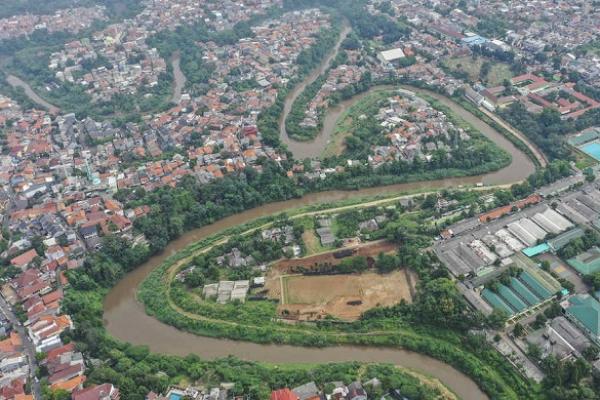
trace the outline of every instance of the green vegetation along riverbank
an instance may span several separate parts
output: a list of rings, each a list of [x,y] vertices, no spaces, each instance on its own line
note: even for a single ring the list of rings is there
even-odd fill
[[[175,327],[203,335],[253,341],[264,343],[286,343],[302,345],[321,346],[340,344],[350,344],[395,347],[400,347],[424,353],[446,362],[471,376],[492,397],[501,394],[507,398],[526,398],[529,386],[511,367],[507,367],[501,356],[476,337],[467,336],[467,340],[461,338],[454,330],[445,328],[459,322],[453,316],[463,318],[464,307],[452,284],[443,277],[436,277],[440,272],[434,259],[430,255],[420,256],[412,252],[404,254],[405,262],[412,265],[427,282],[428,295],[420,299],[414,309],[404,306],[386,311],[372,313],[356,323],[342,326],[325,322],[312,326],[293,326],[270,323],[254,325],[243,322],[239,315],[217,319],[194,314],[175,307],[169,291],[169,280],[172,276],[169,272],[173,266],[227,239],[229,231],[203,240],[172,257],[162,266],[153,272],[143,284],[138,295],[150,314]],[[429,301],[447,303],[449,307],[440,315],[427,305]],[[246,227],[235,228],[235,232],[259,225],[265,220]],[[415,324],[415,313],[419,313],[421,324]]]

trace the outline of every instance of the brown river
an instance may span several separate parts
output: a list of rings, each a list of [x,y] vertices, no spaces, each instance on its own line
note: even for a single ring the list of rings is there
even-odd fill
[[[107,330],[115,338],[138,345],[148,345],[151,351],[182,356],[193,353],[203,358],[211,359],[231,355],[247,360],[277,363],[321,363],[350,361],[392,363],[396,365],[409,368],[438,379],[461,398],[467,400],[479,400],[488,398],[471,379],[454,368],[433,358],[401,349],[352,346],[339,346],[323,348],[308,348],[286,345],[267,345],[198,336],[178,330],[147,315],[142,305],[136,301],[137,288],[147,275],[168,257],[192,243],[230,227],[240,225],[257,218],[310,204],[329,203],[345,199],[398,193],[420,189],[441,189],[481,183],[488,185],[510,184],[523,180],[535,170],[533,162],[498,132],[449,99],[431,92],[426,93],[435,97],[513,156],[511,164],[501,170],[480,176],[401,184],[353,191],[332,191],[309,194],[299,199],[269,204],[231,216],[208,226],[188,232],[180,238],[170,243],[164,251],[124,277],[108,294],[104,303],[104,319]],[[314,142],[293,142],[282,132],[282,137],[297,158],[318,156],[334,131],[335,122],[344,111],[366,94],[362,94],[340,104],[328,112],[325,118],[323,132]],[[297,96],[292,93],[286,100],[287,113]],[[305,82],[304,87],[317,77],[311,75]],[[417,92],[421,91],[414,88],[406,88]]]
[[[30,85],[18,77],[14,75],[8,75],[6,80],[11,86],[16,87],[22,88],[27,97],[32,101],[37,104],[48,110],[52,114],[58,114],[61,110],[40,97],[30,86]]]

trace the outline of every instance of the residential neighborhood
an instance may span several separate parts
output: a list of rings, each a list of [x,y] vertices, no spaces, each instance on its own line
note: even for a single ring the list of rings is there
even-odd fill
[[[0,19],[0,400],[118,400],[122,399],[173,400],[314,400],[408,400],[473,398],[543,400],[558,398],[596,399],[600,390],[600,77],[600,6],[587,0],[371,0],[345,1],[223,0],[56,1],[6,0]]]

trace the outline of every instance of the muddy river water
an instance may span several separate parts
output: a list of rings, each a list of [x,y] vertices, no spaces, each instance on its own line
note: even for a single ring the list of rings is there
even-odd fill
[[[108,294],[104,303],[104,319],[107,330],[113,337],[138,345],[146,345],[155,352],[179,355],[196,354],[203,358],[211,359],[231,355],[248,360],[278,363],[321,363],[350,361],[391,363],[413,369],[436,378],[465,400],[479,400],[488,398],[470,378],[449,365],[427,356],[397,348],[381,348],[354,346],[339,346],[315,349],[286,345],[267,345],[198,336],[175,329],[145,314],[143,307],[136,299],[137,288],[147,275],[168,257],[192,243],[230,227],[243,224],[254,219],[306,205],[320,203],[329,203],[344,199],[398,193],[411,190],[431,188],[436,189],[456,187],[460,185],[471,185],[481,182],[487,185],[511,184],[523,180],[535,170],[535,166],[528,157],[497,131],[449,99],[428,91],[428,96],[434,96],[512,156],[512,163],[501,170],[480,176],[401,184],[353,191],[332,191],[310,194],[298,199],[269,204],[231,216],[208,226],[191,231],[169,244],[163,253],[155,256],[138,268],[124,277]],[[346,109],[367,94],[361,94],[334,107],[325,116],[323,133],[313,142],[293,142],[282,132],[282,138],[297,158],[318,156],[334,130],[335,122]],[[286,109],[288,113],[297,94],[292,93],[286,100]],[[304,88],[316,76],[309,76],[303,84]],[[420,89],[406,88],[419,93]],[[348,33],[344,29],[343,36]]]

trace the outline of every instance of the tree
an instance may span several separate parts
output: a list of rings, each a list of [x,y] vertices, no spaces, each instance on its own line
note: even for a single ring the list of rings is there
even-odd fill
[[[527,351],[528,356],[536,360],[540,360],[542,355],[542,351],[540,347],[536,344],[529,343]]]
[[[479,78],[483,81],[487,79],[487,77],[491,70],[492,66],[492,64],[488,61],[484,61],[480,69]]]
[[[40,236],[34,236],[31,240],[31,244],[32,246],[40,256],[45,256],[46,246],[43,242],[43,238]]]
[[[205,277],[203,273],[196,269],[195,269],[185,276],[185,283],[188,287],[192,288],[196,288],[204,285],[205,281]]]
[[[548,260],[544,260],[541,262],[541,266],[542,270],[546,271],[547,273],[550,269],[551,265],[549,261]]]
[[[507,314],[502,310],[498,309],[494,309],[491,314],[487,317],[486,323],[490,328],[495,329],[499,329],[503,328],[507,317]]]
[[[562,313],[562,308],[558,302],[557,301],[553,301],[550,305],[549,307],[544,310],[544,315],[549,319],[555,318],[561,315]]]
[[[513,335],[518,338],[523,336],[525,332],[525,330],[523,326],[519,323],[517,322],[514,326],[513,331]]]
[[[538,313],[540,314],[537,314],[535,320],[533,324],[534,328],[538,329],[542,327],[546,322],[547,321],[547,317],[542,313]]]
[[[599,354],[599,348],[594,345],[590,345],[590,346],[583,350],[582,355],[586,360],[591,362],[597,359]]]
[[[375,265],[377,269],[380,273],[388,273],[400,266],[398,258],[392,255],[387,255],[382,252],[380,252],[375,261]]]
[[[447,278],[437,278],[425,283],[423,287],[418,294],[415,306],[416,313],[423,322],[430,323],[436,325],[449,327],[454,326],[454,327],[463,326],[467,322],[464,315],[466,308],[465,304],[453,281]]]

